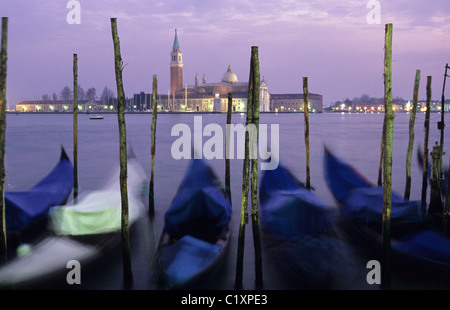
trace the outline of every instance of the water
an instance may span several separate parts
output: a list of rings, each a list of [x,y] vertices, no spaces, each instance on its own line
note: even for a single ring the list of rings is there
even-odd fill
[[[323,151],[325,144],[339,156],[354,165],[364,175],[376,183],[378,173],[381,137],[384,114],[349,114],[326,113],[310,115],[311,183],[317,196],[333,209],[337,207],[325,182],[323,171]],[[6,140],[6,191],[27,190],[51,170],[58,160],[61,144],[65,148],[70,158],[73,159],[73,126],[71,114],[8,114]],[[149,283],[149,273],[156,242],[162,228],[164,214],[174,196],[188,165],[188,160],[174,160],[171,154],[171,146],[178,137],[171,136],[172,127],[177,124],[187,124],[194,133],[194,115],[202,116],[203,129],[208,123],[226,124],[226,114],[187,114],[159,114],[157,125],[155,176],[155,188],[156,210],[154,227],[146,218],[131,230],[132,263],[134,279],[134,289],[152,289]],[[78,114],[78,180],[81,191],[101,188],[111,169],[119,164],[118,127],[117,114],[105,114],[103,120],[90,120],[88,114]],[[260,124],[279,124],[279,158],[301,181],[305,181],[306,172],[305,165],[306,161],[303,114],[260,114]],[[333,280],[332,289],[378,289],[368,285],[365,278],[368,271],[365,266],[370,257],[343,238],[339,246],[340,251],[336,257],[336,264],[341,271],[339,278]],[[226,290],[234,288],[242,178],[242,159],[233,159],[231,163],[231,183],[233,214],[232,218],[233,226],[231,245],[223,272],[207,288]],[[88,273],[82,273],[82,286],[65,288],[98,289],[122,289],[121,251],[117,250]],[[126,114],[128,144],[132,146],[148,175],[150,175],[150,141],[151,114]],[[409,136],[409,114],[396,114],[394,128],[393,171],[393,190],[403,194],[406,175],[406,153]],[[412,180],[411,199],[420,201],[422,185],[422,172],[417,161],[417,149],[424,146],[424,113],[417,115],[415,125],[415,142],[412,161]],[[250,223],[246,230],[244,261],[244,278],[243,289],[255,289],[253,242]],[[412,276],[414,270],[408,278],[393,276],[393,283],[399,288],[440,288],[443,284],[435,279],[417,279]],[[292,289],[284,280],[277,277],[277,270],[264,264],[264,288],[273,290]],[[440,114],[431,114],[429,147],[441,139],[436,124],[440,119]],[[214,160],[209,161],[218,176],[224,179],[225,165],[223,160]],[[232,123],[245,123],[245,114],[233,114]],[[446,153],[450,154],[448,134],[444,143]],[[203,137],[204,144],[210,137]]]

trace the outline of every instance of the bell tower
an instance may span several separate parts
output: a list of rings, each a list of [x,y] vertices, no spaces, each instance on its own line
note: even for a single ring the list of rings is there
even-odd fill
[[[170,90],[171,94],[183,88],[183,68],[182,55],[177,35],[177,31],[175,28],[175,36],[173,46],[171,53],[170,72]]]

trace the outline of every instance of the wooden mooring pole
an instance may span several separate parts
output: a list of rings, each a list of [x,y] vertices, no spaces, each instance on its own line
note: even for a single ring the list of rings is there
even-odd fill
[[[77,127],[78,123],[77,119],[78,117],[78,75],[77,54],[73,54],[73,155],[74,165],[73,170],[74,168],[74,191],[73,189],[74,200],[75,204],[77,202],[78,192],[78,131]]]
[[[394,119],[395,117],[392,104],[392,46],[393,24],[386,24],[385,29],[385,48],[384,71],[384,89],[385,111],[385,126],[384,148],[383,171],[383,203],[382,226],[383,253],[382,272],[382,289],[390,289],[391,285],[390,276],[391,278],[391,204],[392,182],[392,160]]]
[[[382,186],[383,170],[383,162],[385,150],[384,148],[385,146],[384,139],[385,141],[386,129],[386,112],[385,115],[383,124],[382,137],[382,138],[380,150],[380,157],[379,168],[377,184],[378,186]]]
[[[304,105],[303,103],[304,111],[304,134],[306,153],[306,186],[305,186],[309,191],[310,187],[310,155],[309,132],[309,96],[308,83],[308,79],[307,77],[303,77],[303,87]]]
[[[440,186],[442,187],[444,186],[444,182],[445,177],[444,176],[443,155],[445,154],[444,149],[444,129],[445,125],[444,121],[445,107],[445,95],[446,79],[449,75],[448,76],[447,72],[450,67],[447,62],[445,69],[443,85],[441,103],[441,122],[437,125],[441,131],[440,140],[441,152],[440,156],[441,180]],[[449,187],[448,186],[448,179],[447,182],[446,196],[442,198],[444,199],[442,211],[442,221],[445,232],[447,229],[447,224],[448,208],[450,203],[448,200],[450,200],[448,191]],[[444,192],[443,190],[440,192]]]
[[[230,172],[230,139],[231,129],[232,107],[232,93],[228,93],[227,119],[226,127],[226,131],[225,158],[225,192],[230,202],[230,204],[232,200],[231,195]]]
[[[124,112],[125,100],[122,77],[123,63],[120,51],[120,42],[117,31],[117,18],[111,18],[111,25],[113,42],[114,46],[115,70],[117,90],[118,102],[117,108],[119,131],[120,159],[120,180],[121,202],[121,228],[122,250],[123,265],[124,287],[129,288],[131,287],[133,280],[131,261],[129,237],[129,209],[128,202],[127,179],[127,154],[126,131],[125,114]]]
[[[155,166],[156,136],[157,112],[157,75],[153,75],[152,96],[152,112],[151,135],[151,171],[149,187],[149,214],[150,218],[153,218],[155,213],[155,209],[154,186],[154,170]]]
[[[430,121],[431,99],[432,93],[431,89],[432,77],[427,75],[426,97],[427,95],[426,105],[426,109],[424,127],[425,127],[424,142],[423,164],[422,187],[421,204],[421,208],[422,214],[426,215],[427,201],[426,196],[427,192],[428,178],[428,166],[429,146],[428,148],[429,140],[429,129]]]
[[[242,197],[240,220],[240,226],[238,240],[238,248],[236,272],[235,285],[235,289],[242,289],[243,273],[243,262],[245,238],[245,226],[248,222],[248,206],[249,184],[249,174],[251,168],[251,194],[252,216],[252,227],[255,255],[255,284],[257,289],[262,289],[263,285],[262,259],[260,235],[259,230],[258,190],[258,138],[259,116],[259,92],[260,74],[258,52],[258,46],[252,46],[251,51],[250,71],[247,108],[247,126],[245,142],[245,156],[243,166],[243,174]]]
[[[240,222],[238,240],[238,242],[236,272],[235,283],[235,289],[239,290],[243,288],[243,265],[245,241],[245,236],[246,224],[248,224],[248,206],[249,184],[250,158],[250,142],[249,131],[246,129],[245,138],[245,154],[243,162],[243,169],[242,194],[241,203]],[[246,122],[247,129],[253,122],[253,111],[252,113],[253,106],[251,103],[253,99],[253,88],[254,70],[251,59],[249,78]],[[252,57],[253,59],[253,52]]]
[[[7,262],[7,237],[6,232],[5,209],[5,193],[4,189],[5,179],[5,147],[6,125],[6,87],[7,65],[7,43],[8,21],[8,17],[3,17],[2,20],[1,41],[0,60],[0,204],[1,202],[0,210],[0,218],[1,222],[0,233],[0,264]]]
[[[410,111],[409,132],[409,141],[407,150],[406,169],[406,180],[404,196],[405,201],[410,199],[411,185],[411,160],[414,143],[414,129],[416,114],[418,100],[418,96],[420,80],[420,70],[416,70],[415,80],[414,84],[413,97],[412,107]]]
[[[430,184],[431,189],[430,194],[430,201],[428,210],[428,214],[435,220],[441,216],[443,212],[443,207],[441,189],[443,179],[442,178],[441,157],[441,148],[438,142],[436,141],[431,154],[432,163],[431,167]]]
[[[450,67],[449,68],[448,62],[445,66],[445,70],[443,84],[441,102],[441,120],[438,124],[438,128],[440,131],[440,147],[441,151],[440,158],[440,172],[443,176],[443,164],[444,146],[444,138],[445,118],[444,119],[445,111],[445,95],[446,79],[448,76],[447,71]]]
[[[252,137],[252,145],[254,153],[253,153],[251,173],[251,190],[252,212],[252,228],[254,245],[255,259],[255,284],[257,289],[263,289],[262,252],[260,234],[259,214],[258,193],[258,177],[259,173],[258,164],[258,149],[259,127],[260,92],[260,74],[258,50],[258,46],[252,46],[251,50],[252,54],[252,58],[253,74],[254,74],[253,85],[252,107],[254,130]]]

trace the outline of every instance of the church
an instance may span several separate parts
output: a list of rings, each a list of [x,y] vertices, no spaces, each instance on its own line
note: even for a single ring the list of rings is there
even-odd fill
[[[194,79],[196,84],[192,85],[183,84],[183,57],[178,38],[177,30],[175,30],[175,35],[170,57],[170,89],[167,94],[158,94],[158,109],[166,111],[195,112],[227,112],[228,106],[228,94],[231,93],[232,97],[232,112],[246,112],[248,92],[248,82],[240,82],[230,66],[226,69],[221,80],[217,82],[208,83],[204,74],[201,82],[197,73]],[[265,112],[270,111],[270,95],[268,91],[268,83],[262,79],[260,85],[260,111]],[[141,110],[142,108],[149,107],[151,99],[149,95],[141,93],[134,95],[134,106],[136,110]]]
[[[170,88],[166,94],[158,94],[158,109],[163,111],[184,112],[227,112],[228,106],[228,94],[231,93],[232,97],[232,112],[246,112],[248,96],[248,81],[240,82],[237,76],[232,70],[230,64],[223,74],[221,80],[216,82],[207,82],[205,74],[202,79],[196,74],[194,78],[194,85],[190,85],[184,84],[183,75],[183,57],[176,28],[172,49],[170,53]],[[270,94],[268,88],[268,84],[263,77],[260,82],[260,112],[299,112],[303,111],[303,93],[289,94]],[[134,103],[133,110],[146,110],[151,108],[151,94],[142,93],[134,95]],[[309,93],[309,110],[312,112],[322,112],[322,95]]]

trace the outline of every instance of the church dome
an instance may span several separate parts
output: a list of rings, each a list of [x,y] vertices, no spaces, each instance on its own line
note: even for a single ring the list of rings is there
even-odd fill
[[[232,66],[228,66],[228,67],[227,71],[223,74],[222,78],[222,82],[231,83],[229,84],[234,84],[238,82],[238,80],[236,74],[232,72],[231,67]]]

